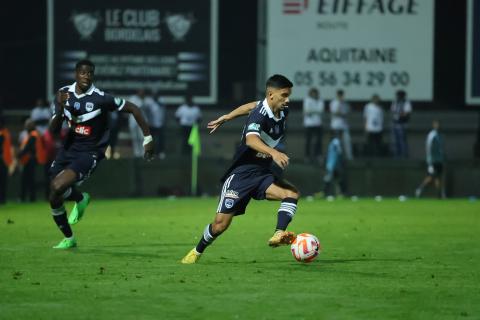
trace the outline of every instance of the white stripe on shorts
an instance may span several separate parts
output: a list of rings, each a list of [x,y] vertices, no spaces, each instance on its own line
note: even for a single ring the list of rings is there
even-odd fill
[[[217,208],[217,213],[222,211],[219,210],[221,210],[224,199],[225,194],[228,188],[229,187],[232,180],[235,175],[236,174],[232,174],[232,175],[228,177],[225,181],[223,186],[221,195],[218,207]]]

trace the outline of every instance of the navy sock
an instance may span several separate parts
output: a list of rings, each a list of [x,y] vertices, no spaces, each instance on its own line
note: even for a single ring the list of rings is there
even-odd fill
[[[280,207],[278,211],[277,223],[276,230],[286,230],[288,225],[291,221],[296,212],[298,199],[290,198],[286,198],[282,200]]]
[[[65,237],[69,238],[73,236],[73,233],[67,219],[67,216],[66,211],[64,206],[59,207],[61,208],[52,208],[52,212],[53,218],[58,227]]]
[[[203,253],[206,248],[214,241],[219,234],[215,235],[213,234],[212,225],[210,224],[208,225],[207,225],[201,238],[195,249],[199,253]]]

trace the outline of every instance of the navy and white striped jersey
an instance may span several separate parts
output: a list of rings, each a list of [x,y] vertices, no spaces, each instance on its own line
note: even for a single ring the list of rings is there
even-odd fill
[[[246,137],[249,135],[256,135],[266,144],[272,148],[276,148],[279,144],[284,136],[286,125],[286,119],[288,115],[288,106],[280,113],[280,117],[277,119],[265,100],[259,101],[255,109],[252,110],[248,117],[242,133],[242,138],[240,146],[237,149],[231,166],[225,174],[223,179],[231,173],[269,168],[272,164],[272,158],[268,155],[255,151],[246,145]]]
[[[120,98],[116,98],[96,88],[93,84],[84,94],[78,95],[75,92],[76,82],[71,85],[61,88],[60,91],[69,92],[70,96],[66,103],[63,114],[58,115],[59,105],[55,100],[55,108],[53,117],[62,116],[68,123],[70,130],[64,145],[65,150],[79,151],[88,151],[97,152],[103,154],[109,142],[108,113],[122,110],[125,104],[125,100]]]

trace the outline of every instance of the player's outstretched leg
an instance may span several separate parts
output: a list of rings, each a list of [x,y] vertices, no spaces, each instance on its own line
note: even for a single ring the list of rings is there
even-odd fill
[[[288,245],[292,243],[296,237],[294,233],[286,230],[296,212],[299,193],[293,186],[289,185],[281,186],[274,183],[266,191],[266,197],[270,200],[281,200],[281,204],[278,212],[276,229],[272,237],[268,241],[268,245],[272,247],[277,247],[283,245]]]
[[[205,249],[222,233],[228,228],[233,218],[233,214],[217,213],[214,222],[211,224],[207,225],[199,242],[196,247],[189,251],[185,257],[181,261],[181,263],[186,264],[193,264],[197,262],[200,258]]]
[[[89,194],[85,192],[81,193],[74,188],[72,188],[72,193],[71,197],[75,202],[75,204],[68,218],[68,221],[70,225],[74,225],[75,224],[81,220],[89,203],[90,203],[90,196]]]
[[[76,242],[74,238],[72,230],[68,222],[66,210],[64,206],[63,194],[68,187],[70,185],[75,181],[76,173],[68,169],[63,171],[52,180],[50,190],[50,205],[53,218],[58,227],[65,237],[59,244],[53,247],[56,249],[68,249],[76,246]]]

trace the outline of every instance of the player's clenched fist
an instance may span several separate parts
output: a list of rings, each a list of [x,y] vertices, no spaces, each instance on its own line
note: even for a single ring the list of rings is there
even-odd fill
[[[148,161],[149,161],[153,160],[154,156],[154,145],[153,141],[150,141],[150,142],[144,145],[144,159]]]

